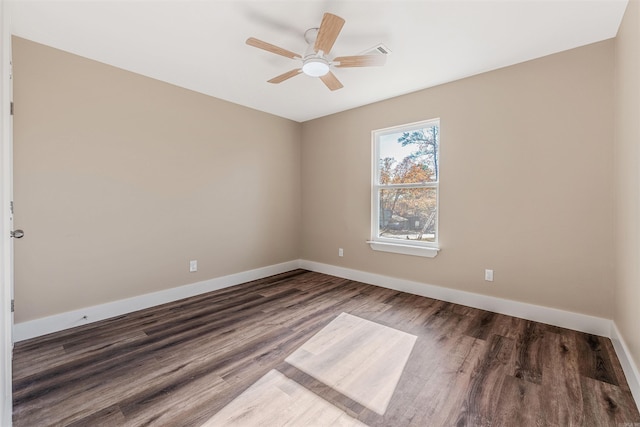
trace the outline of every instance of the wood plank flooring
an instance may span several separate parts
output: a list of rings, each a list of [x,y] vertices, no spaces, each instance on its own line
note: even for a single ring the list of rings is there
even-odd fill
[[[285,425],[454,426],[629,426],[640,425],[640,416],[609,339],[302,270],[298,270],[15,344],[13,364],[14,426],[150,426]],[[361,370],[342,366],[340,345],[349,344],[349,357],[367,357],[367,352],[385,356],[390,364],[396,363],[382,342],[358,355],[352,337],[330,339],[336,322],[348,315],[364,325],[376,324],[414,337],[412,346],[404,345],[405,357],[388,405],[368,405],[367,388],[351,393],[350,384],[370,384],[372,394],[389,384],[378,385],[373,378],[362,379]],[[317,358],[312,354],[322,341],[331,342],[335,354],[325,351]],[[291,362],[299,361],[304,371],[285,360],[292,355]]]

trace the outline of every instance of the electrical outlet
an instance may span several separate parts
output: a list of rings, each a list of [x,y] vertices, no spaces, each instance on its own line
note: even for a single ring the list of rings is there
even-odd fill
[[[493,270],[487,269],[485,271],[485,281],[493,281]]]
[[[339,257],[343,257],[344,255],[344,253],[343,248],[339,248],[338,255]]]
[[[197,266],[197,260],[190,260],[189,265],[189,271],[192,272],[197,272],[198,267]]]

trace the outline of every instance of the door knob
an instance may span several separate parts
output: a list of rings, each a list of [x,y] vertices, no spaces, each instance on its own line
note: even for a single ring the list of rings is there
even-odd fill
[[[18,230],[11,231],[10,235],[14,238],[19,239],[23,237],[24,237],[24,231],[20,229],[16,229]]]

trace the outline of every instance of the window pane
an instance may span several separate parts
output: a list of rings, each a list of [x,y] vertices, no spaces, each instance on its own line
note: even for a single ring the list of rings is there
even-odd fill
[[[381,189],[379,194],[380,206],[378,236],[388,238],[404,240],[416,240],[430,242],[436,241],[436,234],[437,190],[433,188],[414,188],[404,189]]]
[[[380,184],[418,183],[423,182],[438,182],[438,146],[439,136],[438,125],[408,132],[400,132],[379,136],[378,180]]]

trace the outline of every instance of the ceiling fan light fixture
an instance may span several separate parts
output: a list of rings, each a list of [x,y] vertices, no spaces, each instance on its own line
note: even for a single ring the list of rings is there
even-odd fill
[[[332,91],[342,88],[342,84],[330,70],[332,67],[341,68],[366,67],[384,64],[385,55],[389,52],[386,48],[380,49],[376,48],[376,53],[371,55],[340,56],[336,57],[330,53],[334,44],[340,33],[345,22],[344,18],[328,13],[324,13],[320,27],[308,29],[303,36],[307,44],[307,48],[302,56],[294,52],[252,37],[246,39],[246,44],[266,51],[298,61],[301,66],[270,79],[268,83],[278,84],[300,74],[304,74],[311,77],[317,77]]]
[[[318,77],[326,75],[329,71],[329,64],[325,59],[321,58],[310,58],[305,60],[302,68],[303,73],[309,76],[314,77]]]

